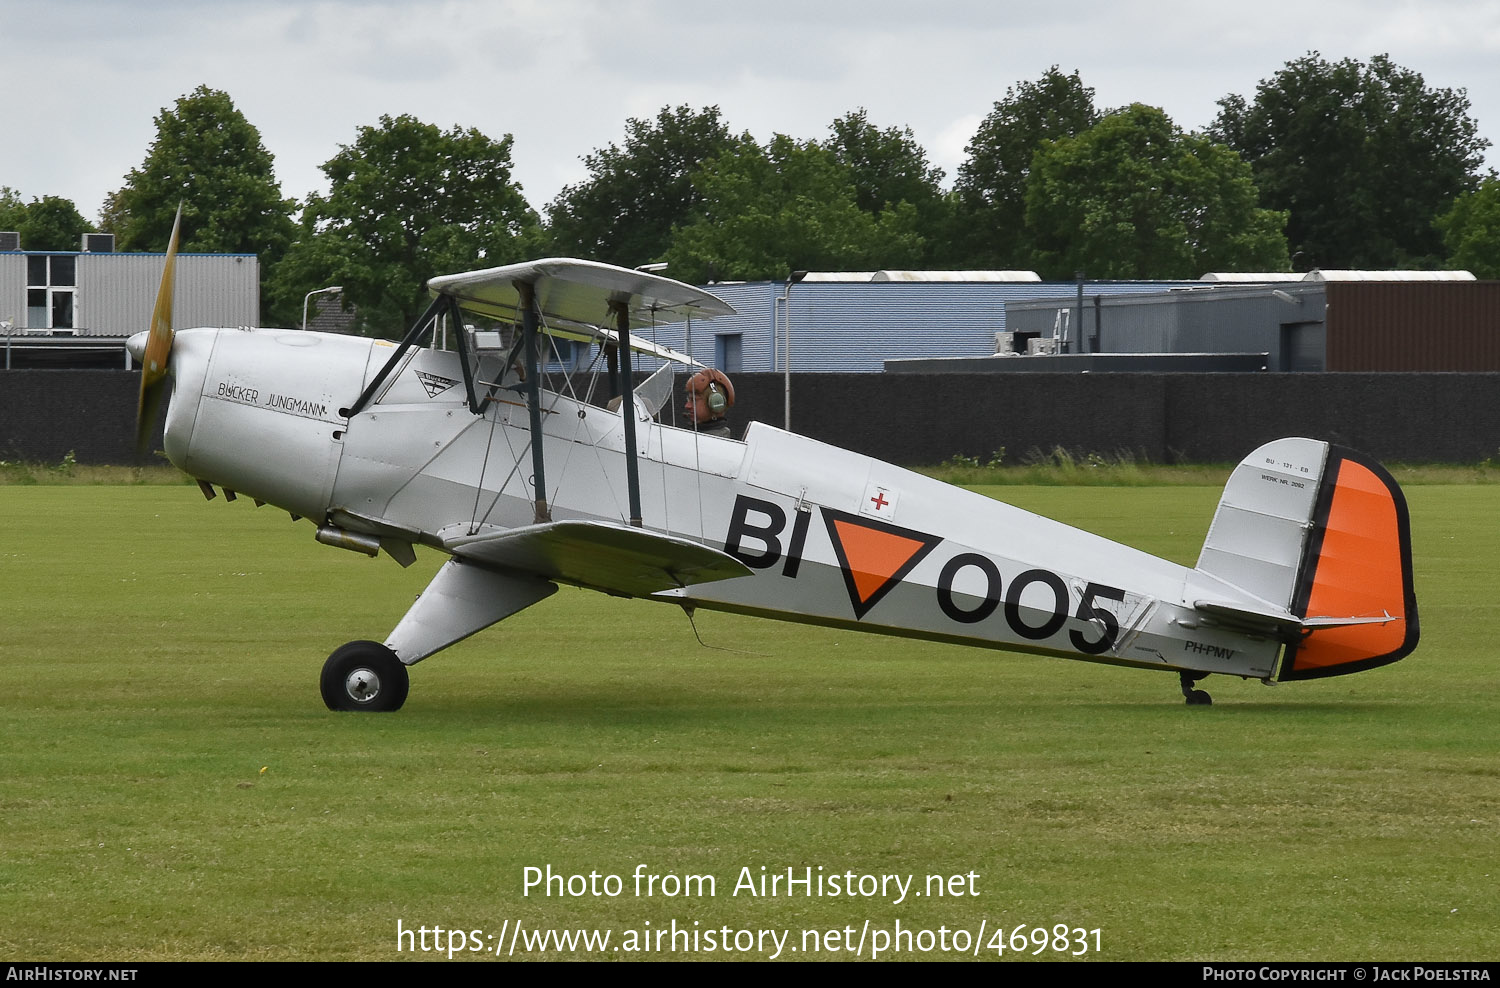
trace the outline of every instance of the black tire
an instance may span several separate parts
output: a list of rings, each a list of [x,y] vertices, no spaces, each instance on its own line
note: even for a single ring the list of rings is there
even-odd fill
[[[1186,695],[1186,699],[1187,705],[1199,705],[1208,706],[1212,705],[1212,700],[1210,694],[1201,690],[1191,690]]]
[[[392,712],[402,708],[409,691],[409,676],[406,668],[391,650],[382,644],[370,641],[352,641],[334,651],[324,664],[320,679],[321,695],[330,711]]]

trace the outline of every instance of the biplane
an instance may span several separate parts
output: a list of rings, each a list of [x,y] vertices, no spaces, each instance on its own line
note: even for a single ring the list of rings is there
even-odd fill
[[[650,273],[581,260],[547,259],[434,278],[429,309],[399,342],[281,329],[171,328],[173,238],[152,328],[129,344],[143,364],[140,430],[153,426],[158,397],[170,388],[163,442],[166,455],[212,496],[246,495],[312,521],[319,542],[412,564],[418,544],[450,556],[384,641],[352,641],[334,650],[322,667],[321,696],[333,710],[392,711],[409,695],[407,667],[572,585],[625,597],[894,635],[1174,672],[1189,705],[1212,702],[1195,684],[1210,673],[1281,682],[1341,675],[1397,661],[1419,641],[1407,511],[1400,489],[1381,466],[1353,451],[1313,439],[1285,438],[1254,450],[1232,472],[1196,565],[1189,568],[884,462],[755,421],[735,440],[660,421],[676,368],[697,369],[694,359],[633,334],[646,326],[731,313],[712,293]],[[551,342],[563,338],[598,349],[620,401],[545,373]],[[638,387],[632,359],[662,362]]]

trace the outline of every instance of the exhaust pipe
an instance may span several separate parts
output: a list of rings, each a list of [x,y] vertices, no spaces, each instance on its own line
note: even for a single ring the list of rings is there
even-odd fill
[[[358,533],[331,526],[320,526],[316,533],[316,540],[322,544],[362,553],[371,557],[376,557],[380,549],[380,539],[376,536]]]

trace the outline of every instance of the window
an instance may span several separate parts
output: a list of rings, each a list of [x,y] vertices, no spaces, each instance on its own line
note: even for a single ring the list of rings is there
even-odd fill
[[[27,316],[26,327],[36,329],[74,329],[75,322],[76,255],[28,255]]]

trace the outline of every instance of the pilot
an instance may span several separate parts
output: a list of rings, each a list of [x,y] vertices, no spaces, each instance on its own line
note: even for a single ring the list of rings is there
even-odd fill
[[[699,433],[727,437],[731,434],[726,415],[735,402],[734,388],[728,377],[721,371],[711,368],[705,368],[692,376],[687,382],[684,409],[689,425]]]

